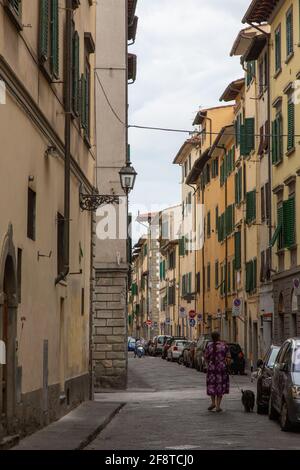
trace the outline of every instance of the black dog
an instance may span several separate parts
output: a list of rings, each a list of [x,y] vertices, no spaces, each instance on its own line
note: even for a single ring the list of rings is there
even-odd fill
[[[242,394],[242,403],[244,407],[245,411],[245,412],[249,412],[253,411],[255,404],[255,394],[250,390],[241,390]]]

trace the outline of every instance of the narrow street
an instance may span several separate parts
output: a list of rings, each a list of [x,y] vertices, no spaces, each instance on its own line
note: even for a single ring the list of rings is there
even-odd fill
[[[163,450],[240,449],[300,449],[300,436],[299,432],[285,433],[281,431],[278,423],[270,421],[267,416],[262,416],[255,413],[247,414],[243,411],[240,391],[231,379],[231,394],[224,400],[222,414],[207,411],[208,402],[205,386],[205,375],[196,371],[174,363],[168,363],[159,358],[147,357],[143,359],[135,359],[131,356],[129,360],[129,376],[128,391],[122,392],[97,394],[95,399],[99,402],[127,403],[108,425],[86,449],[91,450],[110,450],[115,449],[124,450],[139,449],[152,450],[156,449]],[[255,383],[251,383],[249,376],[233,378],[242,388],[255,390]]]

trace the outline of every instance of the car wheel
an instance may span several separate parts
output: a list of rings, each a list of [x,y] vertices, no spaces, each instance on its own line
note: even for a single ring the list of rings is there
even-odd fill
[[[268,416],[270,420],[274,420],[278,418],[278,414],[277,412],[274,408],[272,404],[272,400],[270,396],[268,408]]]
[[[288,412],[288,408],[286,403],[285,400],[283,400],[280,416],[279,418],[281,430],[285,432],[288,431],[290,431],[292,428],[291,421],[290,423]]]
[[[183,365],[183,359],[181,356],[178,360],[178,364],[181,365]]]
[[[259,404],[257,404],[257,414],[264,415],[262,414],[267,414],[267,411],[266,406]]]

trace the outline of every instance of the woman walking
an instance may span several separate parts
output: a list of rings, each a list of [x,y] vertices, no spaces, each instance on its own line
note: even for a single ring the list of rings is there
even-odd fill
[[[220,406],[224,394],[229,394],[229,375],[227,370],[227,366],[230,362],[230,353],[228,345],[224,342],[220,341],[220,334],[217,332],[212,332],[212,341],[207,345],[205,353],[205,359],[207,363],[207,395],[211,397],[211,404],[208,409],[209,411],[216,410],[216,412],[221,412],[222,410]]]

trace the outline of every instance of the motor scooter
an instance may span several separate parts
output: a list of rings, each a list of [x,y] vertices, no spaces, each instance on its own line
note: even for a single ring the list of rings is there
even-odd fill
[[[141,345],[140,344],[137,348],[137,356],[140,358],[144,357],[145,353],[144,347]]]

